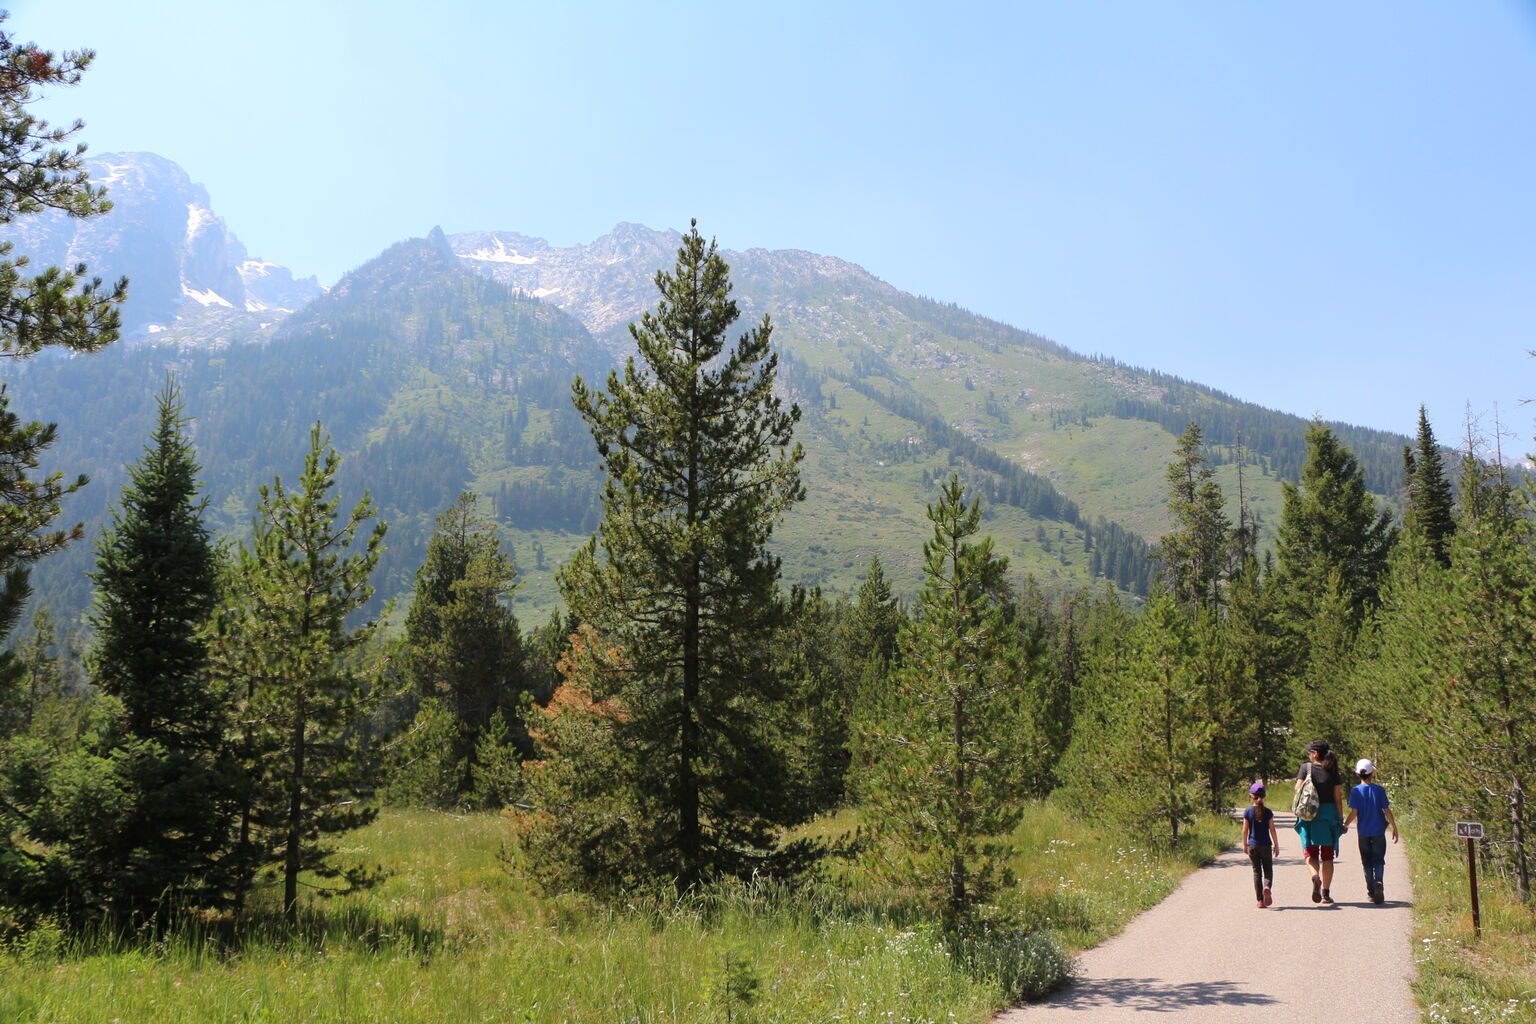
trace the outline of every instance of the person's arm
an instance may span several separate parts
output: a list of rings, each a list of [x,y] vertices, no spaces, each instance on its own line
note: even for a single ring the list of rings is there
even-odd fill
[[[1245,815],[1243,822],[1241,844],[1246,851],[1250,834],[1251,823],[1248,817]]]
[[[1389,806],[1383,809],[1386,818],[1392,829],[1392,839],[1395,844],[1399,841],[1399,832],[1394,815]]]
[[[1355,791],[1351,790],[1349,798],[1350,809],[1347,817],[1343,817],[1343,825],[1346,829],[1353,823],[1357,815],[1358,811],[1355,804]]]
[[[1274,852],[1278,852],[1278,837],[1275,822],[1275,815],[1271,811],[1268,824],[1271,841],[1271,847]]]

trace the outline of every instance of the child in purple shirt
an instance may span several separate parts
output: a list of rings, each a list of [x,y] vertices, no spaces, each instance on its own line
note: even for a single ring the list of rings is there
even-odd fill
[[[1243,844],[1252,864],[1256,906],[1262,909],[1272,904],[1273,855],[1279,846],[1274,821],[1274,812],[1265,806],[1265,786],[1261,783],[1254,783],[1250,789],[1252,805],[1243,812]]]

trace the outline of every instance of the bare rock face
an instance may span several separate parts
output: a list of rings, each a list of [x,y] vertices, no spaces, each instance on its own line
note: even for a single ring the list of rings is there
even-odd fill
[[[296,280],[286,267],[251,257],[212,209],[206,189],[190,180],[179,164],[150,153],[120,153],[89,157],[85,163],[94,184],[105,187],[114,209],[99,217],[75,219],[53,211],[20,219],[5,227],[2,238],[14,242],[16,253],[30,257],[34,266],[87,264],[89,273],[109,281],[130,277],[130,296],[123,312],[124,333],[129,337],[171,330],[185,319],[200,320],[207,310],[257,314],[260,320],[297,309],[324,291],[314,278]]]
[[[455,234],[448,240],[465,267],[512,286],[574,316],[619,359],[633,351],[624,327],[656,304],[658,296],[654,281],[657,271],[672,269],[682,237],[677,230],[661,231],[630,223],[620,223],[611,232],[585,245],[557,249],[544,240],[506,232],[478,232]],[[721,251],[731,267],[736,299],[748,324],[771,304],[777,317],[787,309],[828,289],[853,290],[886,298],[899,293],[852,263],[801,251],[752,249],[744,252]]]

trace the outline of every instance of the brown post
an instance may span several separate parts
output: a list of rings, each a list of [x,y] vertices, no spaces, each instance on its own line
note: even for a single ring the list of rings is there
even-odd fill
[[[1480,923],[1480,913],[1477,880],[1476,863],[1475,840],[1469,837],[1466,841],[1467,848],[1469,879],[1472,913],[1475,937],[1480,937],[1481,932]]]

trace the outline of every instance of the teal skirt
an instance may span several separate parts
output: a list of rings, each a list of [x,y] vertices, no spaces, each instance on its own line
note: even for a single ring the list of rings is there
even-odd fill
[[[1309,822],[1298,819],[1295,826],[1303,846],[1339,846],[1344,830],[1336,803],[1331,802],[1322,805],[1315,819]]]

